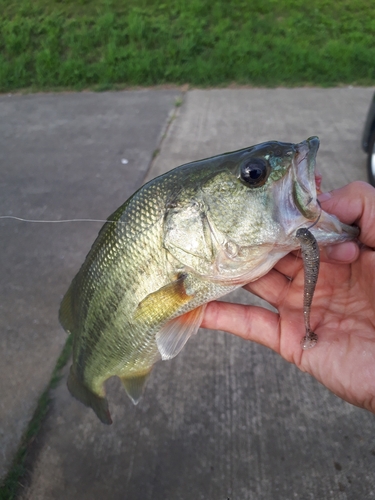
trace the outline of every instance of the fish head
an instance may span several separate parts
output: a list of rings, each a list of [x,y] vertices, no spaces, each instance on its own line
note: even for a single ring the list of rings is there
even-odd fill
[[[273,217],[283,229],[286,237],[292,245],[296,231],[302,227],[308,227],[321,245],[333,244],[356,238],[358,234],[358,228],[344,224],[337,217],[322,210],[318,197],[322,177],[316,166],[316,158],[320,143],[319,138],[314,136],[297,144],[289,144],[273,143],[271,148],[275,154],[269,156],[270,166],[269,182],[274,208]]]
[[[206,196],[209,217],[216,228],[240,246],[271,244],[295,248],[295,233],[299,228],[311,226],[311,230],[319,242],[323,244],[334,243],[351,239],[357,235],[357,229],[343,224],[335,217],[323,211],[317,197],[320,190],[321,177],[316,168],[316,157],[320,142],[318,137],[312,137],[298,144],[270,141],[233,153],[233,157],[225,158],[227,171],[223,170],[203,185],[202,189]]]
[[[331,244],[355,238],[358,232],[356,228],[343,224],[334,216],[323,211],[317,198],[319,191],[321,177],[316,170],[316,156],[319,146],[319,137],[312,137],[298,144],[270,141],[241,150],[211,158],[193,164],[184,191],[186,198],[167,220],[165,246],[178,257],[180,261],[200,274],[220,279],[224,276],[249,280],[256,279],[270,269],[283,256],[301,246],[296,236],[297,229],[308,226],[320,244]],[[194,196],[188,186],[196,185]]]

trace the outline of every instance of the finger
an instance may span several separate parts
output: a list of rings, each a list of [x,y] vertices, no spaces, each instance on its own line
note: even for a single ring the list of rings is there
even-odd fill
[[[291,277],[289,278],[294,279],[299,272],[300,272],[303,267],[303,262],[300,256],[299,250],[297,253],[291,253],[282,258],[274,267],[274,269],[286,276]]]
[[[280,354],[280,326],[278,314],[260,307],[213,301],[207,304],[201,327],[204,328],[223,330],[234,334],[246,340],[251,340],[270,348]]]
[[[345,264],[351,263],[359,258],[360,250],[356,242],[345,242],[336,245],[332,245],[325,247],[320,247],[320,258],[321,262]],[[293,280],[299,272],[303,269],[303,262],[300,256],[300,251],[289,254],[280,260],[273,268]]]
[[[277,308],[283,301],[286,294],[289,290],[291,282],[285,275],[273,269],[259,279],[244,286],[243,288],[255,294],[268,302],[273,306]]]
[[[319,200],[324,210],[337,216],[343,222],[349,224],[356,224],[360,227],[361,231],[359,239],[368,246],[374,248],[375,246],[375,233],[374,229],[375,211],[375,188],[364,182],[357,181],[341,188],[319,196]]]
[[[355,261],[359,257],[360,251],[358,245],[354,242],[345,242],[343,243],[322,248],[321,251],[321,260],[326,262],[339,263],[351,263]]]

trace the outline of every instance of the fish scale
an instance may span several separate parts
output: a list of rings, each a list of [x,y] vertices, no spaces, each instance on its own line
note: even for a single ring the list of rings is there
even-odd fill
[[[73,396],[94,410],[102,422],[109,424],[111,420],[103,383],[111,376],[119,376],[132,402],[138,403],[151,368],[159,359],[171,359],[179,353],[190,337],[196,333],[201,323],[206,303],[266,274],[280,258],[300,246],[295,232],[320,214],[319,222],[312,229],[319,244],[330,244],[355,238],[355,231],[332,216],[321,211],[317,201],[314,174],[315,158],[319,143],[316,137],[298,144],[283,143],[272,141],[181,166],[151,181],[140,189],[111,216],[103,227],[65,296],[60,307],[60,323],[73,337],[73,362],[68,380],[68,387]]]

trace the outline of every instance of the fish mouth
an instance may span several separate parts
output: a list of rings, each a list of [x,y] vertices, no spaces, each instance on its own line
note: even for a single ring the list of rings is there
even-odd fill
[[[320,192],[321,181],[322,177],[316,168],[316,157],[320,144],[319,137],[313,136],[295,146],[295,154],[293,164],[293,196],[295,205],[304,217],[310,220],[316,219],[320,212],[320,208],[317,200],[317,196]]]
[[[293,164],[293,198],[295,205],[304,218],[312,222],[311,231],[319,242],[323,244],[339,243],[340,242],[354,239],[358,236],[359,232],[358,228],[343,223],[335,216],[323,211],[317,197],[321,192],[321,186],[322,176],[316,167],[316,156],[321,142],[317,136],[313,136],[295,146],[295,154]],[[306,221],[298,227],[306,227]]]

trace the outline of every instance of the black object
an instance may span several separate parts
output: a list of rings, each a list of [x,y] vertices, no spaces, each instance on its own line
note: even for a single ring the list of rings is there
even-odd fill
[[[371,104],[369,108],[364,129],[362,139],[362,147],[364,151],[368,154],[367,161],[367,170],[368,180],[371,185],[375,186],[375,93],[374,93]]]

